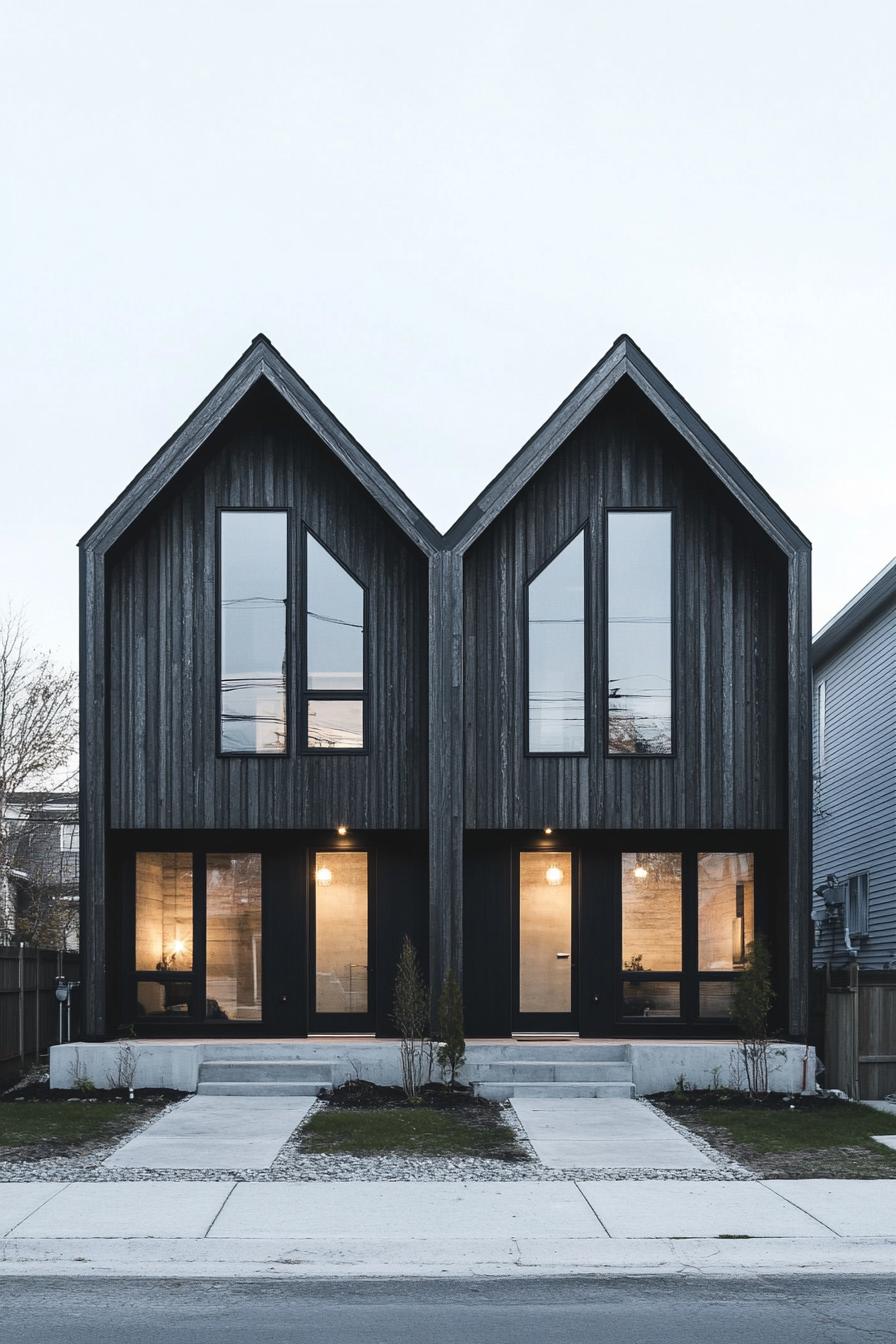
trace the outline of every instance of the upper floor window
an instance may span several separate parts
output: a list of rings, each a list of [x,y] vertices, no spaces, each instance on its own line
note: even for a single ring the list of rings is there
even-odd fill
[[[826,680],[820,680],[816,688],[816,732],[817,754],[817,767],[820,771],[825,767],[826,747]]]
[[[869,876],[867,872],[850,875],[846,884],[846,917],[851,937],[867,937],[870,929],[869,912]]]
[[[611,511],[608,515],[607,566],[608,749],[611,755],[663,756],[672,754],[672,629],[671,512],[653,511]]]
[[[366,593],[363,587],[310,532],[306,532],[306,746],[310,749],[357,751],[365,748],[366,656]]]
[[[530,753],[582,754],[585,749],[585,534],[582,530],[528,583],[528,749]]]
[[[223,753],[284,754],[287,749],[286,691],[288,570],[287,512],[270,510],[225,510],[220,514],[219,587],[220,613],[220,748]]]

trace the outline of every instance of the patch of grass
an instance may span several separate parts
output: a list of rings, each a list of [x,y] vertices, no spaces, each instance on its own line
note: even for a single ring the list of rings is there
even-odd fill
[[[892,1119],[871,1107],[856,1103],[837,1102],[820,1108],[810,1108],[796,1105],[794,1110],[782,1109],[705,1107],[700,1109],[700,1117],[706,1124],[726,1130],[736,1142],[747,1145],[757,1153],[770,1154],[849,1147],[862,1147],[872,1150],[877,1155],[886,1155],[887,1149],[873,1141],[871,1135],[885,1133],[893,1128]],[[890,1159],[896,1162],[896,1152],[889,1152]]]
[[[166,1096],[131,1103],[108,1099],[100,1094],[96,1100],[56,1100],[38,1099],[4,1100],[0,1107],[0,1162],[35,1159],[90,1150],[100,1146],[108,1146],[160,1111],[171,1099]]]
[[[341,1153],[360,1156],[398,1154],[432,1157],[443,1156],[466,1156],[487,1157],[513,1161],[526,1159],[511,1128],[502,1121],[488,1114],[418,1107],[387,1107],[345,1110],[330,1106],[310,1117],[299,1135],[303,1152],[329,1154]]]

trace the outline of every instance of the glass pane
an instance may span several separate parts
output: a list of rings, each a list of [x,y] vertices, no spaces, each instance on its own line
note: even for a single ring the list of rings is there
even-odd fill
[[[138,1021],[143,1019],[174,1018],[188,1017],[191,1011],[192,987],[192,980],[181,980],[170,982],[164,982],[144,980],[137,983],[137,1003],[136,1008]]]
[[[315,1006],[318,1013],[366,1013],[368,1008],[368,857],[366,852],[319,852],[316,856],[315,885],[315,963],[316,971]]]
[[[585,749],[584,688],[584,533],[579,533],[528,585],[528,685],[529,747],[530,752],[581,752]]]
[[[731,971],[744,968],[747,947],[754,939],[754,863],[752,853],[703,853],[698,856],[698,907],[699,969],[703,971]]]
[[[664,512],[611,512],[608,516],[608,625],[609,749],[611,754],[669,755],[672,750],[671,660],[671,514]]]
[[[136,860],[135,944],[135,967],[137,971],[190,971],[193,965],[193,908],[192,855],[188,853],[137,853]]]
[[[675,971],[681,969],[681,899],[681,855],[670,853],[633,853],[622,855],[622,898],[623,932],[622,969],[629,971]]]
[[[364,683],[364,592],[362,587],[311,534],[307,534],[307,690],[362,690]]]
[[[221,602],[221,747],[223,752],[282,753],[286,751],[286,700],[285,689],[287,574],[287,513],[271,511],[226,511],[221,514],[220,592]]]
[[[521,1013],[567,1013],[571,1011],[572,857],[570,853],[520,853],[519,966],[519,1008]]]
[[[257,854],[212,854],[207,857],[206,914],[206,1017],[217,1020],[257,1020],[261,1019],[262,927],[261,856]]]
[[[699,1013],[701,1017],[712,1018],[729,1018],[734,988],[733,981],[720,981],[718,982],[701,982],[699,986]]]
[[[359,700],[322,700],[310,699],[308,703],[308,747],[313,748],[344,750],[362,750],[364,745],[363,732],[363,702]]]
[[[680,1016],[680,984],[674,981],[625,981],[623,987],[623,1016],[627,1018],[676,1018]]]

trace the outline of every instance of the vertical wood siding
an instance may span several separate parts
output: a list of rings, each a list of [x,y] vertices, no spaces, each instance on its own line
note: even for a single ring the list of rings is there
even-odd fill
[[[465,813],[468,828],[593,827],[626,829],[697,828],[775,828],[787,825],[787,562],[775,546],[684,446],[679,437],[637,391],[623,385],[612,392],[476,542],[464,559]],[[604,599],[606,508],[670,508],[674,514],[675,755],[668,759],[606,758],[606,633]],[[525,704],[525,589],[528,578],[587,522],[590,528],[589,577],[592,656],[588,686],[588,757],[526,757],[523,753]]]
[[[363,488],[296,417],[277,406],[272,392],[251,394],[204,448],[200,461],[109,561],[109,803],[112,828],[316,828],[344,822],[358,828],[415,828],[425,824],[427,771],[426,694],[427,565],[425,560]],[[216,571],[216,512],[221,507],[288,507],[291,511],[291,675],[288,689],[290,752],[283,758],[230,758],[217,756]],[[297,754],[301,702],[298,675],[299,608],[302,522],[306,523],[369,589],[370,687],[368,753],[357,757]]]

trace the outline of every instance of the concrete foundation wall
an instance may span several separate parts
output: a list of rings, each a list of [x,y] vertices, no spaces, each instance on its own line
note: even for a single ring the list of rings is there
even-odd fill
[[[396,1041],[288,1041],[230,1041],[214,1042],[142,1042],[74,1043],[50,1048],[50,1085],[54,1088],[72,1088],[77,1077],[87,1078],[98,1090],[116,1086],[122,1047],[128,1047],[136,1057],[135,1088],[156,1087],[191,1092],[196,1090],[201,1062],[213,1060],[324,1060],[331,1065],[336,1085],[356,1076],[384,1086],[401,1083],[399,1047]],[[681,1077],[690,1087],[735,1086],[738,1080],[736,1042],[608,1042],[620,1059],[630,1060],[636,1096],[672,1090]],[[770,1089],[777,1092],[815,1091],[815,1049],[789,1043],[773,1043],[770,1048]],[[521,1061],[527,1059],[527,1045],[511,1042],[469,1043],[462,1081],[475,1082],[483,1064],[503,1060]],[[572,1061],[590,1047],[573,1041],[552,1046],[547,1041],[537,1044],[538,1057],[546,1058],[546,1051],[559,1060]]]

